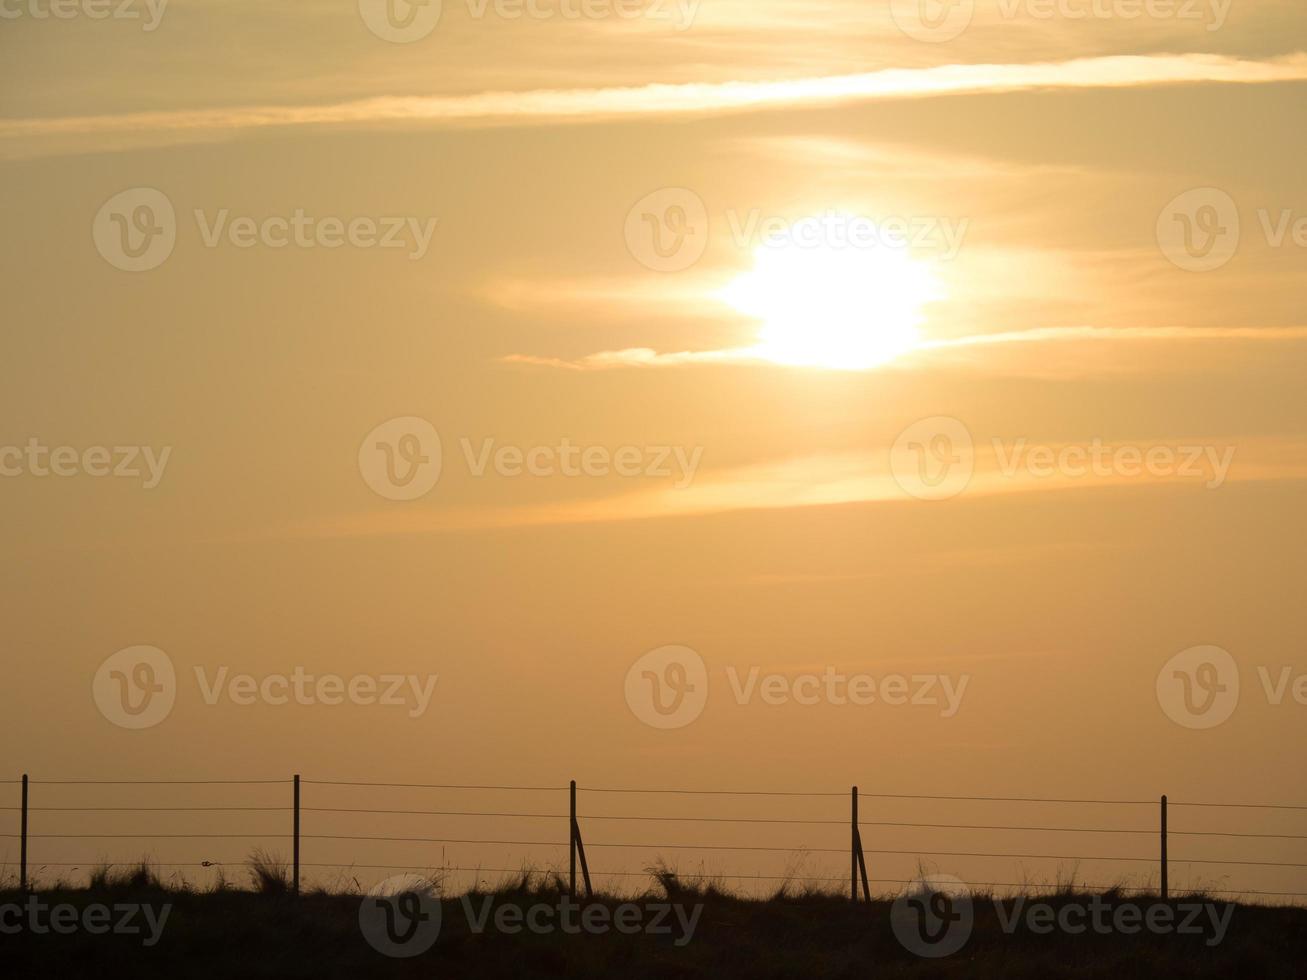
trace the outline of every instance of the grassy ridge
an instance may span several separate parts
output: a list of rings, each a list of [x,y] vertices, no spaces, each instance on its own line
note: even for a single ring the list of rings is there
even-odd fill
[[[744,977],[1030,977],[1299,977],[1307,960],[1307,909],[1242,905],[1232,908],[1222,941],[1210,946],[1211,935],[1066,933],[1056,928],[1043,935],[1022,926],[1005,932],[1002,918],[1037,901],[1057,910],[1071,903],[1084,907],[1092,896],[1069,890],[1022,900],[973,895],[974,925],[962,950],[941,960],[924,959],[907,950],[892,931],[890,902],[855,905],[845,897],[806,889],[784,889],[770,899],[740,899],[705,883],[684,885],[668,872],[658,877],[659,887],[645,895],[597,896],[593,901],[612,911],[624,902],[637,906],[680,905],[683,916],[700,906],[688,941],[674,916],[667,916],[670,934],[572,933],[561,931],[504,933],[493,924],[503,908],[558,907],[567,896],[556,877],[526,874],[490,890],[440,899],[440,934],[428,951],[409,959],[388,958],[367,943],[360,927],[360,894],[321,890],[293,897],[279,868],[263,863],[254,866],[255,891],[221,885],[210,890],[164,886],[146,869],[119,876],[98,872],[86,888],[55,886],[35,893],[44,906],[171,906],[155,945],[145,946],[143,934],[35,933],[29,928],[0,935],[0,958],[5,976],[223,978],[503,977],[685,978]],[[1156,897],[1108,893],[1097,897],[1101,908],[1158,905]],[[1170,907],[1208,901],[1222,911],[1227,903],[1188,895],[1170,900]],[[27,901],[17,889],[0,890],[0,907]],[[479,934],[469,920],[469,912],[492,917]]]

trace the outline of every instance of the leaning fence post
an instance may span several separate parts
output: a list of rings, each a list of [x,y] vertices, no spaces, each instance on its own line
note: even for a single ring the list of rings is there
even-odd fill
[[[855,785],[851,791],[851,898],[856,904],[858,895],[858,882],[860,873],[864,898],[867,902],[871,902],[868,876],[860,833],[858,813],[858,789]]]
[[[576,895],[576,838],[575,834],[576,820],[576,783],[573,779],[570,783],[569,847],[570,862],[569,885],[569,897],[574,899]]]
[[[858,788],[854,785],[851,790],[851,900],[856,903],[858,895],[858,853],[859,849],[858,834]]]
[[[301,778],[299,774],[295,774],[293,778],[293,870],[292,893],[298,897],[300,890],[300,856]]]
[[[577,857],[579,857],[586,895],[588,899],[593,897],[593,889],[579,824],[576,817],[576,784],[574,780],[570,782],[571,805],[570,836],[571,871],[570,880],[571,898],[576,896],[576,883],[575,874]]]
[[[21,818],[20,869],[20,888],[25,894],[28,888],[27,864],[29,794],[29,776],[23,773],[21,781]]]
[[[1160,802],[1160,858],[1161,896],[1163,900],[1167,899],[1169,894],[1168,871],[1168,841],[1167,818],[1167,796],[1162,794]]]

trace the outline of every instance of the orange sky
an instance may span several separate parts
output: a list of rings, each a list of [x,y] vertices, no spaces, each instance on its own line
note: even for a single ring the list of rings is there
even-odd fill
[[[765,0],[594,6],[538,0],[539,17],[446,0],[428,33],[399,42],[378,36],[375,4],[139,0],[137,20],[43,17],[10,3],[0,24],[0,265],[5,269],[0,448],[7,562],[0,576],[10,672],[0,724],[6,778],[331,778],[404,782],[772,788],[935,794],[1304,802],[1307,786],[1293,755],[1307,707],[1261,681],[1307,671],[1303,637],[1307,207],[1302,4],[1213,0],[1132,19],[1110,4],[974,3],[924,40],[912,4]],[[376,705],[206,703],[201,684],[225,666],[230,674],[437,675],[421,715]],[[924,705],[738,702],[731,684],[753,671],[790,677],[826,671],[969,678],[955,713]],[[142,731],[111,723],[91,695],[96,670],[115,652],[141,644],[164,650],[178,677],[171,713]],[[643,723],[623,690],[633,663],[670,643],[694,649],[706,666],[708,702],[693,722],[666,730]],[[1158,674],[1177,653],[1204,644],[1229,651],[1241,682],[1238,706],[1220,726],[1188,729],[1159,705]],[[1008,839],[887,830],[888,847],[1152,855],[1151,838]],[[439,473],[415,499],[396,499],[377,441],[408,451],[394,419],[422,419],[439,438]],[[1111,821],[1115,815],[883,802],[863,811],[924,822]],[[1172,879],[1307,892],[1302,870],[1191,865]],[[1300,862],[1292,841],[1244,848],[1196,837],[1171,853]],[[1052,876],[1063,865],[939,862],[968,881]],[[46,860],[139,855],[148,842],[49,841]],[[1179,821],[1293,833],[1288,816],[1187,812]],[[555,859],[550,851],[466,849],[445,858],[497,867]],[[93,447],[138,447],[141,477],[98,475]],[[68,476],[41,475],[24,446],[73,448]],[[408,859],[407,851],[338,845],[325,860]],[[765,858],[690,855],[716,870],[762,870]],[[428,836],[475,837],[485,826],[422,823]],[[1079,872],[1101,882],[1142,869],[1108,861]],[[157,842],[156,857],[189,861],[195,847]],[[844,847],[841,829],[784,840]],[[884,857],[883,878],[907,877],[915,860]],[[560,836],[552,826],[513,829],[523,841]],[[591,859],[640,868],[652,852]],[[133,258],[122,242],[171,243]]]

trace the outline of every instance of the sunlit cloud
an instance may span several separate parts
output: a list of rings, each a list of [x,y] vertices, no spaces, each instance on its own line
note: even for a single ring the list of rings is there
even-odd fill
[[[965,506],[968,501],[1002,495],[1162,487],[1208,490],[1234,483],[1307,480],[1307,443],[1294,438],[1201,436],[1105,441],[1108,451],[1134,446],[1142,460],[1150,447],[1172,450],[1169,466],[1151,473],[1142,463],[1096,471],[1076,455],[1076,468],[1047,473],[1035,469],[1030,450],[1036,448],[1023,439],[985,440],[977,432],[966,485],[949,501],[920,500],[894,476],[889,446],[800,456],[712,470],[703,468],[688,487],[641,490],[599,498],[513,506],[429,508],[418,512],[383,510],[318,522],[295,529],[296,536],[317,537],[396,535],[688,517],[739,511],[873,504]],[[1068,448],[1082,450],[1088,446],[1064,443],[1038,447],[1056,457]],[[1184,449],[1202,450],[1190,461]]]
[[[906,357],[899,367],[926,367],[928,353],[995,345],[1031,345],[1061,343],[1215,342],[1227,341],[1289,342],[1307,340],[1307,326],[1249,327],[1124,327],[1066,326],[986,333],[946,339],[922,340],[913,354]],[[520,354],[504,358],[505,362],[575,370],[609,370],[623,368],[664,368],[698,364],[753,364],[776,363],[765,350],[755,345],[728,349],[700,351],[658,352],[649,348],[633,348],[599,352],[572,360]]]
[[[1113,56],[1028,64],[957,64],[923,68],[898,68],[856,74],[769,81],[663,84],[627,87],[484,92],[479,94],[386,96],[315,105],[269,105],[60,117],[12,118],[0,121],[0,151],[10,157],[53,152],[82,152],[215,139],[251,131],[291,127],[358,126],[381,124],[420,126],[596,122],[637,117],[716,114],[778,108],[975,93],[996,93],[1042,88],[1112,88],[1201,83],[1252,84],[1307,80],[1307,55],[1301,52],[1277,59],[1249,60],[1206,54]]]

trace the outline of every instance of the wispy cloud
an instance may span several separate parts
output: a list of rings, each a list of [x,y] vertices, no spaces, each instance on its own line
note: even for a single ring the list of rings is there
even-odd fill
[[[926,68],[888,69],[866,73],[769,81],[663,84],[629,87],[489,92],[463,95],[387,96],[316,105],[249,106],[82,116],[7,119],[0,122],[0,152],[12,156],[89,151],[218,139],[252,130],[313,126],[410,125],[513,125],[554,122],[592,122],[632,117],[726,113],[785,107],[1047,88],[1110,88],[1201,83],[1251,84],[1307,80],[1307,55],[1301,52],[1273,60],[1247,60],[1207,54],[1116,56],[1079,59],[1053,63],[948,65]]]
[[[1263,341],[1281,342],[1307,340],[1307,326],[1243,327],[1126,327],[1066,326],[972,334],[961,337],[927,340],[918,345],[917,352],[889,365],[901,368],[922,364],[930,352],[990,345],[1063,343]],[[577,370],[609,370],[621,368],[677,367],[694,364],[757,364],[771,361],[758,347],[743,346],[729,349],[661,353],[649,348],[632,348],[599,352],[574,360],[518,354],[504,358],[505,362]]]
[[[1096,472],[1091,470],[1042,473],[1022,465],[1025,440],[985,441],[976,433],[972,475],[960,494],[947,503],[917,500],[892,474],[889,446],[772,460],[717,470],[702,470],[690,487],[641,490],[599,498],[507,507],[433,508],[418,512],[385,510],[353,515],[301,527],[294,533],[310,537],[400,535],[685,517],[741,511],[865,504],[909,504],[919,506],[949,506],[1001,494],[1120,489],[1167,486],[1200,489],[1232,483],[1307,479],[1307,443],[1295,438],[1253,437],[1235,440],[1215,436],[1120,441],[1112,447],[1134,446],[1141,449],[1166,446],[1176,450],[1172,470],[1151,473],[1137,465]],[[1204,450],[1191,461],[1182,450],[1189,446]],[[1056,453],[1067,446],[1046,447]]]

